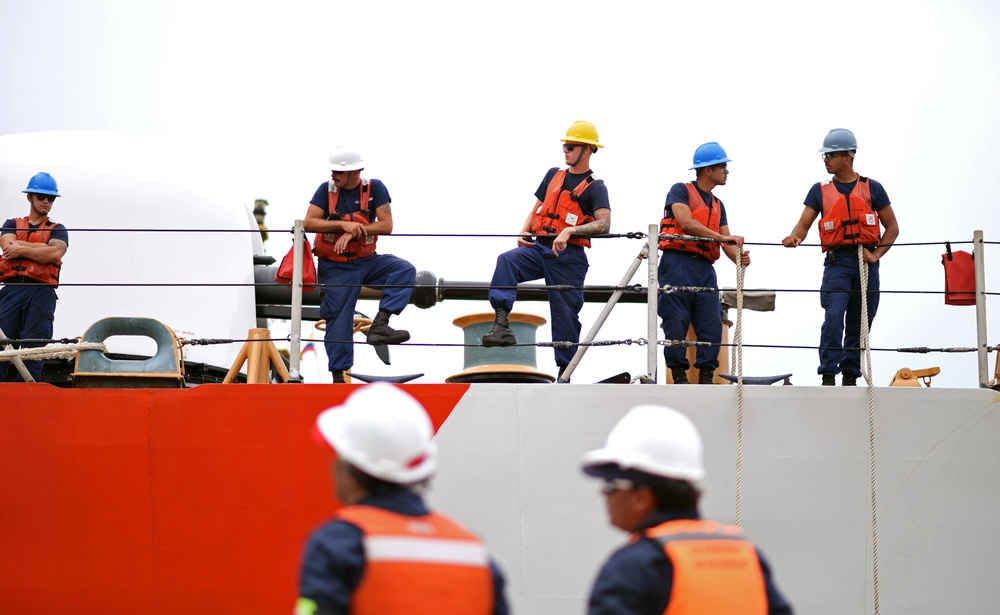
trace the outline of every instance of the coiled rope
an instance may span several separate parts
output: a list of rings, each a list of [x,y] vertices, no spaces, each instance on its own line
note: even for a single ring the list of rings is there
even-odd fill
[[[861,327],[860,327],[863,375],[867,383],[867,387],[869,406],[869,433],[870,467],[871,514],[873,578],[873,600],[875,615],[879,614],[878,546],[877,523],[876,475],[875,454],[875,412],[874,389],[871,365],[868,308],[868,279],[869,267],[864,258],[864,246],[858,245],[858,259],[860,275],[861,297]]]

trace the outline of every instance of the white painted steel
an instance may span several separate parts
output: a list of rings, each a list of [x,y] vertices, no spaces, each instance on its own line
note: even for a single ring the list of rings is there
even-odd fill
[[[692,387],[597,385],[558,386],[473,384],[439,432],[440,466],[430,496],[435,505],[481,535],[508,576],[513,612],[529,615],[584,613],[588,590],[602,562],[628,538],[608,525],[598,481],[588,479],[579,471],[582,454],[601,445],[613,425],[633,404],[665,403],[688,414],[703,434],[707,474],[702,512],[708,517],[732,524],[736,462],[736,387]],[[1000,546],[1000,398],[994,390],[899,388],[875,388],[879,487],[879,526],[881,607],[891,613],[993,612],[1000,601],[1000,560],[995,555]],[[779,587],[800,613],[827,615],[872,611],[868,414],[865,388],[746,386],[744,391],[742,527],[770,561]]]

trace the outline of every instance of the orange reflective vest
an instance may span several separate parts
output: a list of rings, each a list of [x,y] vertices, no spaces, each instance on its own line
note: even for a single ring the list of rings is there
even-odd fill
[[[878,214],[873,210],[868,178],[860,176],[850,194],[844,196],[831,181],[821,184],[822,204],[822,217],[819,222],[820,239],[823,253],[838,246],[863,245],[874,245],[880,243],[880,230]]]
[[[583,225],[596,220],[593,216],[584,214],[579,204],[580,197],[595,179],[590,174],[571,191],[563,190],[563,184],[568,171],[563,169],[556,172],[547,187],[544,201],[539,205],[533,214],[531,225],[531,233],[538,235],[558,235],[564,228]],[[592,245],[588,237],[571,237],[567,243],[588,248]]]
[[[316,233],[313,251],[317,256],[336,262],[348,262],[355,259],[369,256],[375,253],[377,240],[377,235],[367,235],[360,240],[353,239],[348,242],[346,249],[342,252],[335,252],[334,247],[335,243],[345,233]],[[337,209],[340,193],[332,181],[329,182],[328,201],[328,215],[326,219],[337,219],[365,224],[372,222],[369,210],[369,203],[372,199],[369,181],[363,178],[360,187],[360,211],[349,214],[343,213]]]
[[[62,262],[58,261],[54,263],[42,263],[26,258],[17,258],[9,260],[0,256],[0,280],[5,280],[16,277],[26,277],[58,287],[59,276]],[[15,218],[16,226],[16,240],[47,245],[51,238],[51,230],[58,224],[47,219],[41,223],[37,229],[31,229],[27,217]]]
[[[402,515],[372,506],[357,505],[341,508],[335,516],[362,529],[365,564],[363,575],[351,598],[350,615],[394,615],[490,614],[494,607],[494,586],[486,547],[482,540],[446,516],[438,513],[417,517]]]
[[[720,244],[716,242],[697,242],[674,239],[668,236],[686,234],[677,222],[676,218],[665,218],[660,221],[660,235],[668,237],[660,239],[659,244],[660,249],[669,249],[694,253],[703,256],[713,263],[720,257]],[[714,232],[720,232],[721,212],[721,203],[715,196],[711,194],[711,207],[705,205],[701,194],[693,183],[685,183],[688,191],[688,206],[694,219]]]
[[[673,567],[673,581],[670,599],[663,615],[691,615],[709,613],[724,613],[728,615],[765,615],[769,609],[763,573],[754,545],[741,537],[738,528],[704,520],[674,520],[644,531],[644,535],[662,545]]]

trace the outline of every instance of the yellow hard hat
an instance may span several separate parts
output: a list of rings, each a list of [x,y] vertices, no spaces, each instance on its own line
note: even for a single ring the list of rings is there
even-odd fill
[[[586,121],[578,120],[573,123],[567,131],[563,142],[573,142],[593,145],[599,148],[604,147],[599,143],[597,129],[592,123]]]

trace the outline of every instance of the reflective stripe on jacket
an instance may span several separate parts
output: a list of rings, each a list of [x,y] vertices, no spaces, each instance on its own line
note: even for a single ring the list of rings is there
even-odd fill
[[[711,207],[706,206],[700,193],[693,183],[685,183],[688,191],[688,206],[694,219],[714,232],[720,233],[721,211],[721,203],[715,196],[711,194]],[[716,242],[699,242],[678,240],[668,237],[660,240],[658,245],[662,249],[670,249],[699,254],[713,263],[720,257],[720,244]],[[686,234],[675,218],[664,217],[660,224],[660,235],[682,235]]]
[[[557,235],[565,228],[586,224],[595,220],[593,216],[584,214],[579,204],[580,197],[595,179],[590,174],[584,179],[571,191],[562,189],[567,173],[567,169],[561,169],[554,174],[547,187],[544,201],[537,208],[532,217],[531,232],[536,235]],[[570,237],[567,243],[589,248],[591,244],[588,237]]]
[[[16,277],[26,277],[58,287],[59,276],[62,262],[58,261],[54,263],[41,263],[25,257],[8,260],[0,255],[0,280],[5,280]],[[16,226],[16,240],[47,245],[51,238],[51,230],[58,224],[47,219],[41,223],[37,229],[31,229],[27,217],[15,218]]]
[[[644,531],[644,535],[652,539],[662,546],[673,567],[673,581],[671,595],[663,615],[691,615],[707,613],[725,613],[729,615],[762,615],[768,613],[768,602],[763,573],[754,545],[741,537],[738,528],[704,520],[675,520]]]
[[[355,615],[437,615],[452,613],[489,615],[494,609],[494,585],[486,547],[482,540],[443,514],[436,513],[415,517],[395,513],[371,506],[357,505],[341,508],[335,516],[362,529],[365,558],[364,574],[351,599],[350,614]]]
[[[822,217],[818,223],[823,253],[838,246],[865,245],[877,245],[880,241],[879,215],[872,209],[872,199],[867,178],[860,176],[850,194],[844,195],[837,189],[832,180],[821,184],[822,206]]]
[[[377,235],[367,235],[360,241],[353,239],[349,241],[345,250],[339,253],[334,250],[334,245],[344,233],[316,233],[313,251],[317,256],[336,262],[348,262],[355,259],[369,256],[375,253],[377,240]],[[342,213],[337,208],[341,194],[331,180],[329,183],[327,219],[332,220],[354,221],[363,224],[371,223],[372,218],[369,208],[369,203],[372,197],[368,179],[362,179],[360,187],[360,210],[351,214]]]

